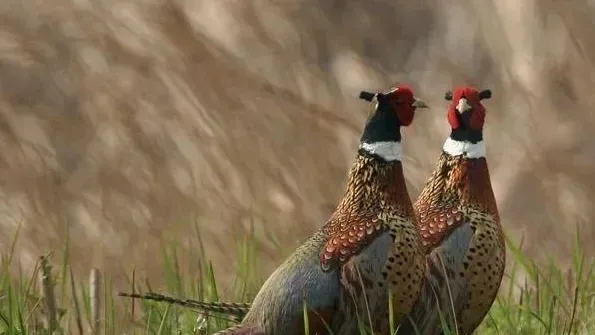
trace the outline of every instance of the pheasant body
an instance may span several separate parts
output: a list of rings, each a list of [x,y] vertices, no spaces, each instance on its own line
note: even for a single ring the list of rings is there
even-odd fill
[[[283,318],[277,314],[303,315],[303,302],[313,311],[307,316],[311,329],[318,329],[320,334],[329,330],[338,334],[348,334],[358,330],[357,320],[364,320],[379,332],[388,331],[388,289],[391,293],[395,302],[395,317],[400,318],[410,310],[421,288],[425,256],[421,247],[421,238],[415,224],[413,209],[406,190],[401,162],[381,162],[361,150],[351,171],[345,196],[328,223],[288,258],[267,280],[252,304],[242,323],[249,324],[262,324],[267,333],[276,334],[286,329],[285,334],[303,333],[304,318]]]
[[[425,256],[421,247],[421,237],[417,229],[412,206],[407,191],[401,162],[382,162],[361,150],[352,172],[362,174],[363,178],[350,178],[351,182],[347,188],[346,196],[338,208],[339,217],[351,217],[351,227],[336,229],[341,225],[333,224],[325,226],[322,230],[327,236],[328,241],[322,253],[322,263],[338,247],[337,255],[342,255],[350,251],[353,242],[370,235],[375,235],[373,242],[365,244],[365,249],[344,263],[338,258],[341,269],[341,303],[337,314],[338,318],[332,327],[333,333],[346,334],[356,332],[358,328],[357,322],[358,318],[379,333],[388,333],[388,290],[392,296],[394,303],[393,313],[396,321],[404,316],[411,308],[420,291],[422,282]],[[345,242],[348,248],[342,249],[341,241]],[[366,213],[361,216],[348,213]]]

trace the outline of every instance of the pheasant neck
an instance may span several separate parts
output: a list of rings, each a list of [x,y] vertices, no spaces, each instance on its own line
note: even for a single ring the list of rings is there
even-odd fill
[[[343,198],[338,207],[338,211],[346,211],[354,213],[361,211],[376,212],[386,212],[401,215],[413,215],[411,202],[408,194],[402,164],[399,160],[393,159],[389,161],[384,160],[389,156],[385,154],[383,159],[378,159],[380,153],[376,151],[371,152],[364,147],[362,147],[349,173],[347,187]],[[396,156],[395,151],[386,151],[391,153],[392,157]]]
[[[386,162],[399,161],[401,160],[402,152],[402,146],[400,141],[382,141],[373,143],[361,142],[360,145],[360,149],[369,155],[376,156]]]
[[[401,159],[401,135],[400,131],[401,125],[396,113],[388,103],[384,102],[377,104],[375,111],[370,117],[367,122],[360,139],[360,148],[368,153],[386,161],[393,161]]]
[[[482,140],[475,142],[468,141],[456,140],[451,137],[448,137],[443,146],[443,151],[451,156],[462,156],[468,158],[478,158],[486,156],[486,151],[484,141]]]
[[[472,151],[467,151],[468,155],[461,154],[453,155],[445,150],[442,154],[439,160],[438,165],[419,198],[422,201],[433,203],[458,203],[464,206],[468,206],[494,215],[498,214],[495,198],[493,193],[487,161],[485,157],[469,157],[471,152],[478,153],[480,150]]]

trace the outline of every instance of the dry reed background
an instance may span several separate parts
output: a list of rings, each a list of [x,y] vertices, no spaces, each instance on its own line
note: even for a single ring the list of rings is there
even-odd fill
[[[412,1],[280,0],[179,0],[127,1],[53,0],[48,2],[5,0],[0,3],[0,216],[0,251],[6,251],[19,223],[23,226],[16,254],[26,268],[33,265],[39,255],[64,244],[69,226],[71,261],[78,276],[86,276],[92,266],[120,282],[133,266],[159,283],[161,244],[174,239],[181,249],[196,248],[187,233],[197,224],[219,277],[232,272],[236,240],[255,218],[263,277],[298,243],[324,222],[341,193],[345,174],[353,157],[365,116],[366,105],[357,99],[358,90],[383,89],[398,81],[410,82],[433,109],[419,113],[414,126],[406,130],[406,173],[414,197],[433,167],[446,132],[443,93],[453,85],[472,84],[493,90],[494,98],[486,103],[489,113],[486,133],[492,176],[506,231],[516,237],[525,233],[528,252],[534,256],[552,255],[563,263],[569,254],[575,225],[579,223],[584,241],[595,239],[594,213],[595,181],[595,146],[592,129],[595,125],[595,3],[591,0]],[[265,236],[271,230],[285,248],[281,256]]]

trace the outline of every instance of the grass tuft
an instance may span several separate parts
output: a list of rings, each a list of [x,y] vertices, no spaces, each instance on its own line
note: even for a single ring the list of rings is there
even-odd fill
[[[208,334],[232,326],[235,322],[224,315],[205,315],[189,308],[146,300],[138,300],[115,296],[114,292],[127,289],[113,287],[108,273],[99,274],[98,268],[93,270],[88,282],[73,275],[68,263],[67,248],[43,257],[32,269],[14,271],[13,258],[18,232],[8,253],[0,255],[0,334],[68,334],[72,333],[85,334],[101,333],[110,334]],[[552,261],[538,264],[524,255],[521,241],[517,245],[509,239],[507,243],[510,257],[504,282],[498,297],[477,333],[482,335],[511,334],[527,335],[534,334],[595,334],[595,317],[591,312],[595,303],[595,277],[592,260],[588,261],[581,247],[581,242],[577,233],[572,264],[567,268],[557,267]],[[180,264],[176,245],[170,245],[162,250],[163,287],[152,287],[149,278],[140,278],[135,268],[131,270],[132,276],[129,288],[134,292],[162,292],[175,296],[203,301],[217,301],[221,298],[220,287],[211,263],[198,255],[193,264]],[[258,289],[264,274],[258,272],[254,236],[251,232],[242,238],[236,277],[225,301],[250,301]],[[393,331],[398,327],[392,320],[390,326]],[[35,285],[41,275],[43,286]],[[307,323],[307,310],[303,311]],[[52,273],[51,268],[60,269]]]

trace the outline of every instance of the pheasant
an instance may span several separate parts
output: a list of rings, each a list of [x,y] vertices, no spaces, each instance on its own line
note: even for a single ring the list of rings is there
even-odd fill
[[[311,334],[351,334],[357,332],[359,319],[366,319],[374,327],[384,330],[388,325],[383,324],[387,318],[388,290],[396,303],[395,317],[399,318],[408,313],[421,288],[423,274],[424,256],[419,233],[415,225],[412,205],[407,192],[401,161],[401,142],[400,127],[412,124],[416,108],[427,108],[424,102],[414,97],[411,89],[403,85],[395,88],[391,92],[374,94],[362,92],[360,98],[375,102],[375,107],[362,134],[358,153],[348,176],[347,186],[343,198],[327,223],[293,253],[266,281],[255,298],[241,325],[219,334],[242,334],[250,331],[255,334],[304,334],[304,303]]]
[[[427,108],[424,102],[414,97],[410,88],[401,85],[386,93],[361,93],[360,98],[374,102],[375,106],[366,124],[355,161],[348,175],[347,187],[342,200],[325,225],[303,244],[271,274],[254,299],[241,324],[222,331],[216,334],[291,335],[304,334],[305,313],[311,334],[356,334],[362,319],[382,334],[388,334],[388,311],[389,293],[394,302],[393,315],[397,321],[409,312],[420,292],[425,268],[425,257],[420,234],[416,226],[412,204],[407,191],[401,161],[401,140],[400,127],[411,125],[417,108]],[[232,305],[227,314],[242,315],[246,309],[239,305]],[[217,311],[227,310],[224,305],[210,305]]]
[[[472,333],[479,325],[487,314],[498,292],[505,268],[505,243],[496,202],[492,189],[483,140],[483,129],[486,111],[481,101],[491,97],[491,90],[480,91],[469,87],[461,87],[445,94],[445,99],[451,102],[448,109],[447,118],[451,128],[451,133],[444,144],[437,166],[414,204],[415,211],[425,247],[430,251],[434,248],[440,248],[441,255],[462,255],[462,268],[456,273],[449,273],[445,278],[450,279],[451,302],[446,303],[442,300],[437,307],[428,289],[425,285],[420,299],[400,328],[398,334],[443,334],[438,316],[439,308],[448,314],[452,311],[456,320],[455,326],[458,334],[467,335]],[[459,243],[440,243],[453,234],[463,235]],[[469,242],[461,232],[469,230],[473,232]],[[445,283],[436,282],[432,285],[444,288]]]

